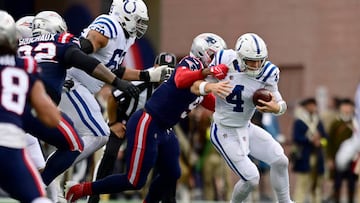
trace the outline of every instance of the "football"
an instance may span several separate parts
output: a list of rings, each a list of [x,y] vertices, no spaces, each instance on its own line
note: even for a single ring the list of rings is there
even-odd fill
[[[271,101],[272,97],[269,90],[268,90],[264,88],[259,88],[261,89],[256,90],[253,95],[253,102],[255,106],[262,106],[264,105],[257,101],[260,99],[267,102]]]

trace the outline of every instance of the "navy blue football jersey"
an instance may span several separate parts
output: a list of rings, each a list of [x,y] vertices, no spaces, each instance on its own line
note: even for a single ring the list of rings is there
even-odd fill
[[[38,79],[37,66],[35,60],[30,57],[20,58],[13,56],[7,55],[9,56],[0,56],[0,82],[1,86],[0,91],[0,123],[11,123],[21,128],[23,127],[22,119],[22,115],[29,109],[30,104],[28,100],[28,97],[34,83]]]
[[[68,49],[73,46],[80,47],[79,40],[69,33],[63,33],[61,34],[47,34],[35,37],[28,38],[24,38],[19,40],[19,45],[18,52],[20,56],[33,56],[41,68],[40,78],[44,83],[47,92],[54,102],[57,104],[59,103],[61,96],[62,88],[65,78],[66,74],[66,70],[72,66],[65,61],[65,54]]]
[[[175,80],[176,71],[181,68],[187,68],[191,70],[198,70],[203,68],[203,64],[197,59],[189,56],[186,56],[180,61],[175,70],[175,71],[167,81],[163,83],[158,87],[150,98],[145,105],[146,110],[162,127],[169,128],[173,126],[188,115],[189,112],[200,104],[203,100],[203,96],[198,96],[194,94],[190,91],[190,87],[181,89],[176,87]]]

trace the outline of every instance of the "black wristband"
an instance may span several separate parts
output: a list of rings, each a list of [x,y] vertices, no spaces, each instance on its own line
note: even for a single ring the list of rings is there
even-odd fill
[[[113,73],[119,78],[123,78],[123,76],[125,72],[126,68],[121,66],[117,68],[112,70]]]
[[[150,76],[148,71],[140,71],[140,74],[139,79],[142,81],[149,82],[150,80]]]
[[[116,124],[117,123],[119,122],[115,121],[114,122],[108,123],[109,128],[110,127]]]

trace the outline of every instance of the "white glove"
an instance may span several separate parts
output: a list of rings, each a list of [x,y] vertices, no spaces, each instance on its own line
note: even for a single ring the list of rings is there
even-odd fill
[[[167,68],[171,68],[170,67],[166,65],[161,65],[163,66],[160,66],[148,69],[149,76],[150,78],[150,82],[160,82],[162,78],[166,73]]]

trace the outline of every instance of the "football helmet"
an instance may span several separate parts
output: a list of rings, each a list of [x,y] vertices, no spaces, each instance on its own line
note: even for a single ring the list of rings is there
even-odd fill
[[[194,38],[191,48],[190,52],[190,56],[195,57],[200,59],[205,66],[208,66],[209,64],[212,60],[216,52],[220,50],[228,48],[224,40],[219,36],[215,34],[211,33],[202,33]]]
[[[1,53],[7,52],[8,49],[12,52],[16,53],[17,45],[17,37],[15,21],[14,21],[13,17],[3,10],[0,10],[0,41]]]
[[[16,21],[16,26],[19,39],[20,38],[24,38],[33,36],[32,35],[32,24],[34,17],[35,16],[25,16]]]
[[[37,14],[34,18],[32,28],[32,32],[33,36],[36,36],[48,33],[60,33],[67,32],[67,26],[64,20],[57,12],[51,11],[42,11]]]
[[[145,3],[141,0],[113,0],[110,10],[109,15],[115,17],[122,27],[127,31],[130,36],[140,38],[144,35],[147,30],[148,25],[146,24],[149,19],[148,14],[147,7]]]
[[[267,47],[263,39],[256,34],[252,33],[247,33],[242,35],[238,38],[238,39],[235,46],[235,51],[237,51],[237,53],[241,62],[241,71],[245,71],[249,76],[255,77],[260,74],[262,70],[267,58],[268,58],[268,54]],[[253,67],[247,64],[247,61],[252,61],[250,62],[260,64],[255,67]]]

